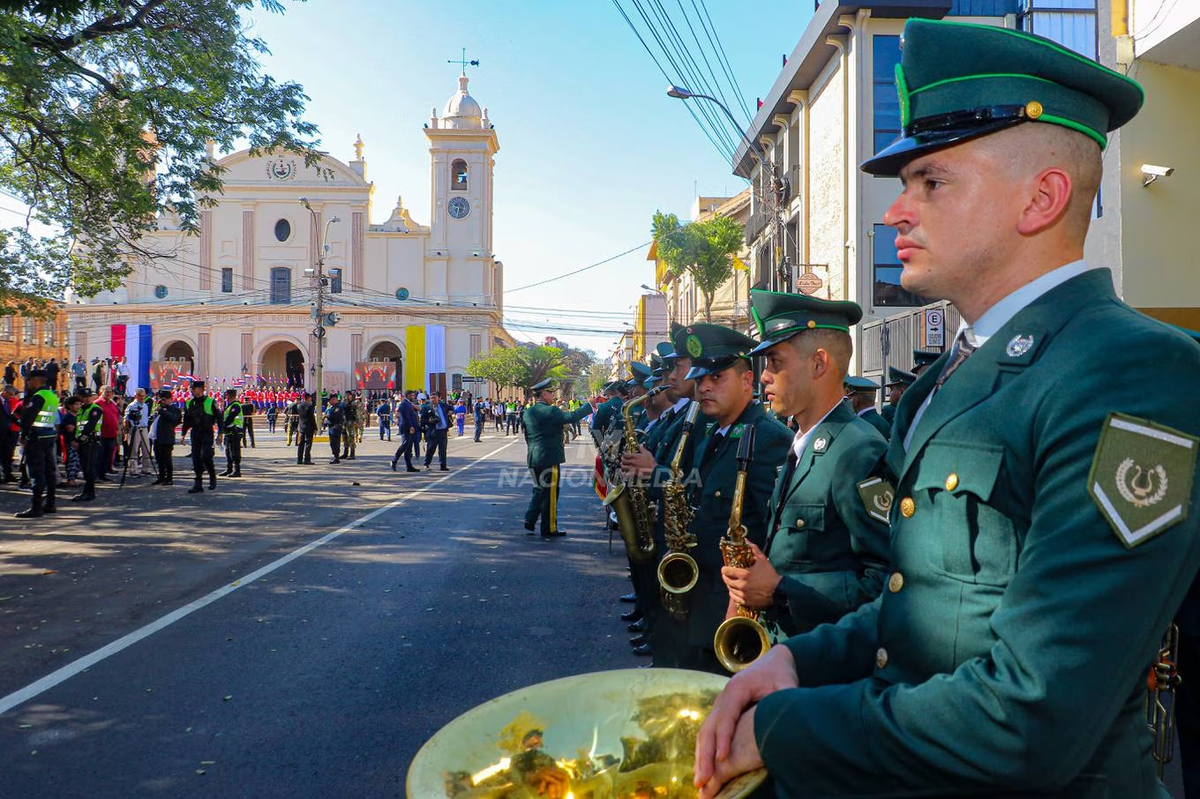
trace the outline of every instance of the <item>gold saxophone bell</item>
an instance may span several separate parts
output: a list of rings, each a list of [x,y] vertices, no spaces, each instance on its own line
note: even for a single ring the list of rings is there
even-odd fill
[[[659,581],[663,591],[673,594],[685,594],[694,588],[698,580],[698,565],[691,555],[682,551],[671,551],[664,555],[658,566],[657,573]]]
[[[574,797],[695,796],[692,784],[697,733],[728,678],[695,671],[667,669],[626,669],[573,676],[523,688],[471,709],[442,728],[420,749],[407,771],[406,794],[411,799],[532,799],[545,796]],[[766,780],[766,771],[760,768],[727,784],[718,799],[744,799]]]
[[[715,654],[722,667],[731,673],[736,673],[746,668],[767,652],[771,645],[770,638],[766,630],[758,620],[747,616],[738,615],[724,620],[718,627],[714,636],[714,648]]]

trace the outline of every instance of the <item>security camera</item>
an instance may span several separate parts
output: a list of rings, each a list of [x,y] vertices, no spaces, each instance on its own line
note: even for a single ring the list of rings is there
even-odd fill
[[[1161,177],[1168,177],[1172,175],[1174,170],[1173,167],[1148,164],[1143,164],[1140,168],[1144,177],[1143,184],[1144,187],[1148,186]]]
[[[311,268],[304,268],[304,275],[307,277],[311,277],[315,274],[315,270]]]

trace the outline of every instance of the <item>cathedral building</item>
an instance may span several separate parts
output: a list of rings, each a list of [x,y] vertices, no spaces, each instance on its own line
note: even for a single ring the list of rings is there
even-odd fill
[[[393,387],[443,391],[461,388],[469,359],[513,340],[502,326],[503,267],[493,254],[493,169],[499,140],[486,110],[469,94],[466,74],[459,77],[459,91],[424,125],[430,153],[431,221],[425,226],[414,220],[399,198],[385,221],[372,223],[374,184],[369,181],[361,137],[354,144],[355,159],[345,163],[325,154],[311,168],[293,154],[252,155],[244,150],[219,158],[224,188],[211,207],[201,207],[199,236],[183,233],[178,217],[164,214],[145,246],[158,257],[138,259],[121,288],[89,298],[69,297],[66,309],[71,360],[127,356],[134,376],[129,385],[152,387],[173,373],[184,372],[220,385],[253,378],[276,384],[288,381],[314,387],[319,345],[326,390]],[[324,304],[323,327],[316,322],[318,291]]]

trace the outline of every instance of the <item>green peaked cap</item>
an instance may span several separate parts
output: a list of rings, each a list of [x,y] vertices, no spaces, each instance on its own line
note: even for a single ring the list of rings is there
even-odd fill
[[[878,384],[864,377],[856,376],[847,376],[844,381],[846,386],[856,393],[876,392],[880,387]]]
[[[647,378],[651,376],[652,369],[642,362],[634,361],[629,365],[633,374],[632,380],[639,384]]]
[[[683,332],[684,340],[684,353],[692,359],[692,366],[685,379],[694,379],[709,374],[715,374],[728,368],[739,359],[747,359],[756,342],[750,337],[730,328],[719,325],[706,323],[697,323],[687,327]]]
[[[888,367],[888,381],[885,386],[901,385],[908,386],[915,382],[918,377],[910,372],[894,367]]]
[[[850,327],[861,320],[863,313],[861,308],[856,302],[819,299],[808,295],[752,289],[749,293],[752,313],[761,342],[750,354],[755,355],[761,354],[777,344],[807,330],[816,329],[830,329],[848,332]]]
[[[536,392],[549,389],[553,386],[554,382],[553,378],[547,378],[531,386],[531,391]]]
[[[932,364],[941,357],[942,353],[937,351],[914,349],[912,352],[914,365],[919,366],[927,366]]]
[[[864,173],[895,176],[906,163],[927,153],[1029,121],[1059,125],[1086,134],[1103,149],[1107,143],[1106,133],[1126,124],[1140,110],[1145,94],[1138,83],[1050,40],[1028,33],[987,25],[939,20],[909,19],[904,30],[900,63],[895,70],[901,115],[901,137],[861,165]]]

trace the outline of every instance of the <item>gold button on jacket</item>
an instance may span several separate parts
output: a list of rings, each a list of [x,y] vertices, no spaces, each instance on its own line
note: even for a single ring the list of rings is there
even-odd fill
[[[886,649],[882,647],[878,649],[876,656],[876,666],[881,669],[887,666],[889,657]]]
[[[901,500],[900,507],[901,513],[905,518],[909,518],[913,516],[915,512],[915,505],[914,500],[910,497],[906,497]]]
[[[902,588],[904,584],[904,580],[903,575],[899,572],[895,572],[889,577],[888,586],[889,590],[893,593],[898,593]]]
[[[946,478],[945,487],[947,491],[952,491],[959,485],[959,480],[956,473],[952,473]]]

